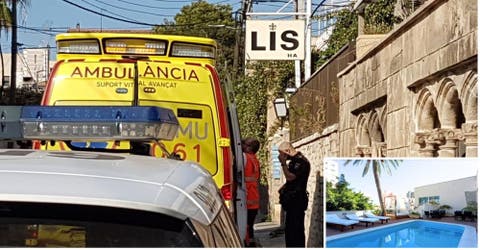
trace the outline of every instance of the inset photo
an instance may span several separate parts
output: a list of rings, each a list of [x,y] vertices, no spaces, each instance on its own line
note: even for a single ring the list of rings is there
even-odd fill
[[[396,248],[478,248],[477,234],[478,226],[478,175],[480,160],[476,158],[419,158],[381,159],[357,158],[353,159],[329,158],[324,160],[325,189],[325,248],[375,248],[379,247]]]

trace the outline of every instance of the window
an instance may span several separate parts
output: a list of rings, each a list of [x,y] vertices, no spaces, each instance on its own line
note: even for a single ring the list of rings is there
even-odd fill
[[[420,197],[419,200],[419,205],[422,205],[427,203],[428,202],[428,198],[426,197]]]
[[[440,200],[439,196],[431,196],[429,197],[428,198],[429,203],[430,202],[434,202],[439,203],[440,201]]]
[[[192,230],[193,227],[188,220],[182,220],[163,214],[127,209],[91,206],[77,205],[30,203],[17,203],[1,202],[0,207],[0,245],[5,247],[202,247],[201,241]]]
[[[428,204],[426,203],[434,202],[439,203],[440,201],[440,197],[438,196],[431,196],[429,197],[420,197],[419,200],[419,205]]]

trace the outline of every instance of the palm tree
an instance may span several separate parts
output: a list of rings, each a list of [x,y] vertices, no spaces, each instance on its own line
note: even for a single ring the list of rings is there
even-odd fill
[[[31,0],[0,0],[0,38],[2,29],[7,33],[10,28],[17,25],[17,21],[12,19],[12,9],[9,8],[9,6],[16,6],[20,5],[23,8],[27,7]],[[1,70],[1,78],[0,99],[3,95],[4,87],[4,74],[5,76],[4,67],[4,61],[2,49],[0,44],[0,61],[2,69]]]
[[[11,20],[11,12],[6,1],[2,0],[1,2],[0,0],[0,39],[1,37],[1,30],[5,30],[7,32],[12,23]],[[5,76],[4,67],[4,59],[1,44],[0,45],[0,53],[1,73],[1,81],[0,96],[0,100],[3,96],[4,86],[4,74]]]
[[[369,160],[360,159],[356,160],[347,160],[344,165],[348,165],[351,161],[354,167],[364,167],[362,175],[363,178],[368,173],[370,169],[372,169],[378,196],[380,204],[381,211],[381,215],[384,216],[386,211],[385,206],[382,195],[382,191],[380,181],[380,176],[384,171],[390,176],[392,172],[390,167],[397,168],[403,160],[383,160],[373,159]]]

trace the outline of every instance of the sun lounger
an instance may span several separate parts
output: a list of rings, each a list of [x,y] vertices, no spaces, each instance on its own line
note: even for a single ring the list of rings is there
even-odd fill
[[[353,227],[354,225],[359,223],[359,221],[352,220],[348,219],[344,219],[340,218],[337,214],[326,214],[326,223],[328,224],[332,224],[341,226],[341,231],[345,231],[343,230],[350,225],[353,230]]]
[[[390,219],[390,217],[386,216],[381,216],[375,215],[370,212],[364,212],[364,216],[368,218],[375,218],[380,220],[381,224],[383,224],[384,220],[387,224]]]
[[[368,227],[369,223],[374,224],[374,222],[378,222],[380,220],[375,218],[370,218],[360,217],[355,214],[347,214],[345,215],[348,219],[352,220],[361,221],[359,222],[364,222],[366,223],[366,227]]]

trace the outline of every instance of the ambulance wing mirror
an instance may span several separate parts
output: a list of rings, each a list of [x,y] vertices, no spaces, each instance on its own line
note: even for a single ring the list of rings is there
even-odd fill
[[[160,107],[146,106],[36,106],[30,106],[16,107],[8,109],[4,106],[0,108],[0,118],[5,117],[5,122],[0,121],[0,139],[22,140],[85,140],[94,141],[117,140],[143,141],[160,140],[172,140],[175,138],[179,125],[178,121],[172,110]]]

